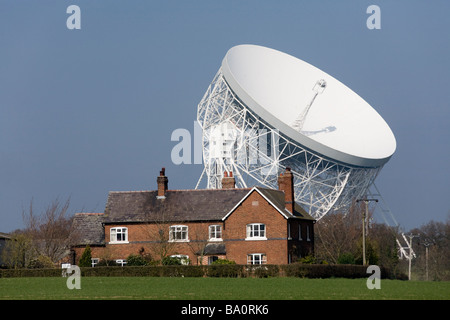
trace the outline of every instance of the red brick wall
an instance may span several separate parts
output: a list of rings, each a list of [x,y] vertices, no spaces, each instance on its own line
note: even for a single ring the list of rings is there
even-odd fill
[[[222,222],[208,222],[196,223],[172,222],[174,223],[150,224],[119,224],[105,225],[105,237],[106,247],[91,247],[92,258],[108,259],[109,260],[125,259],[131,254],[140,254],[138,253],[150,254],[153,259],[157,260],[161,260],[161,254],[167,255],[175,255],[177,254],[189,256],[192,264],[197,264],[198,257],[194,254],[202,250],[207,243],[206,241],[209,236],[209,225],[222,225]],[[160,229],[163,233],[163,238],[168,240],[169,234],[169,228],[173,225],[183,225],[188,227],[188,236],[189,242],[171,242],[160,245],[157,241],[161,239],[160,235]],[[110,230],[117,227],[124,227],[128,228],[128,243],[110,243]],[[80,258],[85,248],[75,248],[77,263]]]
[[[284,264],[288,263],[287,248],[287,220],[257,192],[255,191],[225,220],[224,237],[227,253],[227,259],[233,260],[238,264],[247,264],[247,255],[253,253],[262,253],[266,254],[268,264]],[[266,225],[266,234],[267,240],[246,240],[246,225],[253,223],[262,223]]]

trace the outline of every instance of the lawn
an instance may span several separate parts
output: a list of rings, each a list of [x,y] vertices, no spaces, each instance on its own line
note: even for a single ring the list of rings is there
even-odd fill
[[[430,282],[387,280],[381,280],[381,289],[369,290],[366,285],[366,279],[344,279],[340,278],[320,279],[287,278],[283,277],[269,278],[204,278],[114,277],[81,277],[81,289],[68,289],[66,285],[67,278],[58,277],[42,278],[0,278],[0,299],[10,299],[14,300],[25,299],[62,300],[79,299],[83,300],[118,299],[184,300],[301,300],[316,299],[334,300],[338,299],[351,300],[357,299],[370,300],[400,299],[405,300],[411,299],[420,300],[450,300],[450,282]]]

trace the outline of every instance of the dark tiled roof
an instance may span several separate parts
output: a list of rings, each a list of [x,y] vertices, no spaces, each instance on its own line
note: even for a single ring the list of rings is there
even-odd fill
[[[308,220],[317,220],[314,218],[310,215],[297,203],[295,203],[295,211],[294,215],[300,218]]]
[[[222,220],[252,189],[247,188],[243,189],[212,189],[190,190],[168,190],[164,199],[157,199],[157,191],[142,191],[110,192],[108,198],[105,210],[104,222],[109,223],[170,221],[207,221]],[[255,189],[265,197],[287,218],[295,218],[314,219],[304,211],[297,203],[295,207],[296,211],[292,215],[285,207],[284,193],[278,190],[256,187]]]
[[[78,245],[104,245],[104,229],[102,225],[104,218],[104,213],[76,213],[73,222],[73,226],[76,231],[75,235]]]
[[[202,221],[221,220],[251,189],[203,189],[201,190],[168,190],[164,199],[157,199],[157,191],[140,191],[118,192],[110,192],[108,198],[105,210],[105,223],[123,222],[182,221]]]
[[[224,243],[209,243],[205,246],[203,254],[206,255],[225,255],[226,253],[226,248]]]
[[[295,203],[294,209],[295,211],[292,215],[286,208],[284,192],[279,190],[262,188],[258,187],[257,188],[260,192],[265,195],[268,200],[272,202],[272,204],[285,214],[288,217],[294,217],[311,220],[315,219],[307,213],[298,203]]]

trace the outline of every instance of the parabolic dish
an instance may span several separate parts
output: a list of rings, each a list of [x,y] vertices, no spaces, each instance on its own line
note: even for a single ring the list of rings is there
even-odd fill
[[[370,105],[357,94],[338,80],[308,63],[280,51],[256,45],[241,45],[230,48],[222,62],[222,72],[227,83],[240,99],[263,120],[290,138],[307,148],[324,156],[347,164],[365,167],[379,167],[388,161],[396,149],[395,137],[386,122]],[[292,124],[298,116],[302,117],[301,129]]]

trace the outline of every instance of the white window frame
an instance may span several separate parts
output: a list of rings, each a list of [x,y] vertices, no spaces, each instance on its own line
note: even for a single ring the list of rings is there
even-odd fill
[[[126,259],[118,259],[114,261],[116,262],[115,263],[118,265],[122,266],[122,267],[126,265],[127,263]]]
[[[173,225],[169,227],[169,242],[189,242],[188,231],[188,226],[184,225]],[[181,235],[185,234],[185,236],[178,239],[178,232]],[[176,235],[176,237],[173,236]]]
[[[98,264],[100,259],[98,258],[91,258],[91,266],[94,267]]]
[[[247,264],[250,265],[259,265],[266,264],[267,262],[267,255],[264,253],[252,253],[247,255]]]
[[[110,243],[117,244],[129,243],[128,238],[128,228],[126,227],[114,227],[110,229]],[[118,235],[120,235],[120,240],[118,240]],[[119,232],[116,231],[121,231]]]
[[[267,233],[267,229],[265,224],[261,223],[252,223],[246,225],[246,239],[244,240],[267,240],[266,233]]]
[[[222,236],[222,225],[209,225],[209,240],[212,241],[223,241]]]
[[[288,240],[292,240],[291,233],[291,225],[292,224],[288,223]]]

